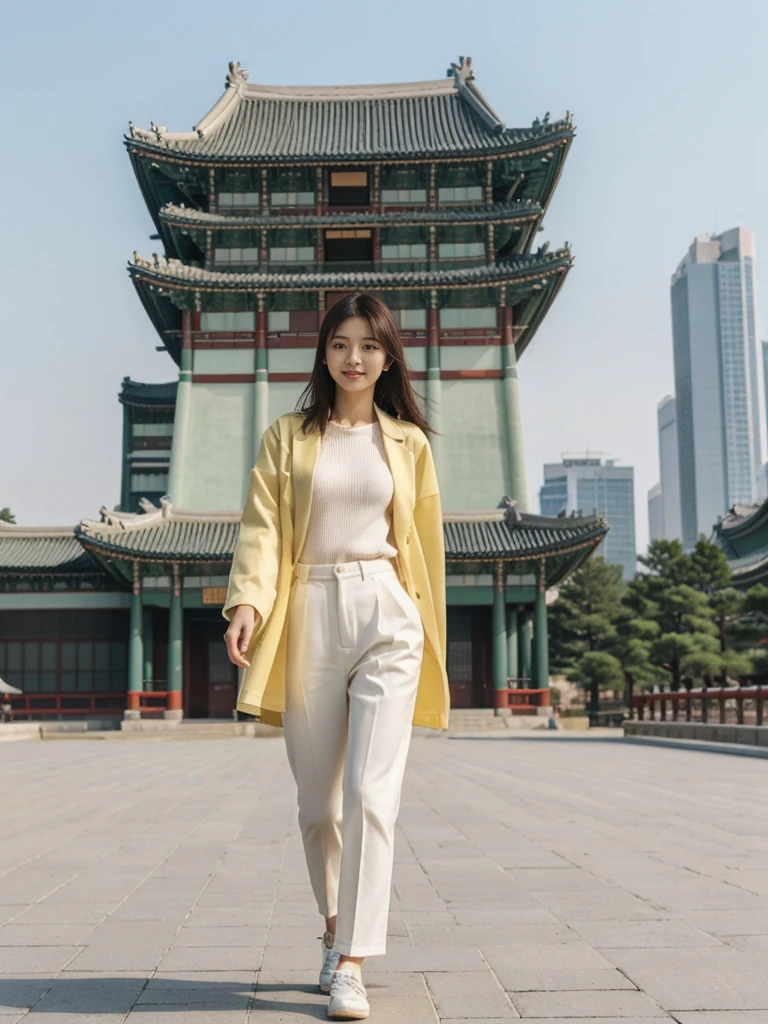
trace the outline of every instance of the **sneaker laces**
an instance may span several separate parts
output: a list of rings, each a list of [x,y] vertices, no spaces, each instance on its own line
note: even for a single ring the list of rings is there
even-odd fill
[[[337,979],[351,989],[358,995],[367,1000],[367,993],[362,983],[354,973],[350,971],[342,970],[337,969],[334,973],[332,980],[332,987]]]

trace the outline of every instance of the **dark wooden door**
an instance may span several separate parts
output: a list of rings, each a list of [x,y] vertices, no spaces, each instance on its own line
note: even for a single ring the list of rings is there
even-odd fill
[[[236,699],[237,681],[237,669],[228,660],[223,640],[223,634],[226,624],[220,615],[207,617],[203,614],[194,617],[190,616],[187,625],[188,647],[187,672],[188,684],[185,716],[192,718],[231,718]]]
[[[447,670],[452,708],[471,708],[473,704],[473,673],[472,608],[448,607],[447,612]]]
[[[209,641],[208,647],[208,717],[215,718],[231,718],[235,706],[237,683],[237,669],[229,660],[223,644],[220,639]]]

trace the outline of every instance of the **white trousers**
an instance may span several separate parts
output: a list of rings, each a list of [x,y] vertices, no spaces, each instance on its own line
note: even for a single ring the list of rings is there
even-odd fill
[[[394,852],[394,831],[410,737],[425,636],[418,608],[403,587],[388,558],[327,565],[297,565],[290,594],[286,673],[286,709],[282,717],[288,758],[298,789],[298,816],[311,884],[321,915],[338,916],[334,949],[342,954],[360,957],[385,954]]]

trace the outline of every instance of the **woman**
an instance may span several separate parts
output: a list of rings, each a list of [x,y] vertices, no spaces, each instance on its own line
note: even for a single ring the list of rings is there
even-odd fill
[[[313,893],[325,922],[320,989],[330,993],[328,1015],[333,1019],[363,1019],[370,1011],[360,969],[365,956],[385,954],[395,826],[412,724],[447,729],[449,701],[445,664],[445,588],[443,533],[438,484],[425,422],[410,384],[401,340],[388,308],[372,294],[360,293],[341,298],[324,316],[309,386],[298,401],[302,411],[278,417],[263,435],[234,555],[224,615],[231,623],[225,635],[230,661],[246,670],[238,697],[237,708],[283,728],[290,766],[297,784],[299,821]]]

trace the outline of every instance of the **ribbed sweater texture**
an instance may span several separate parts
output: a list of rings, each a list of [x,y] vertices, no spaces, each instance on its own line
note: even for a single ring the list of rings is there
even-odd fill
[[[388,465],[378,422],[357,427],[343,427],[329,420],[321,444],[320,453],[314,470],[309,523],[306,539],[298,560],[305,564],[327,564],[374,558],[393,558],[398,551],[388,540],[392,521],[393,479]]]

